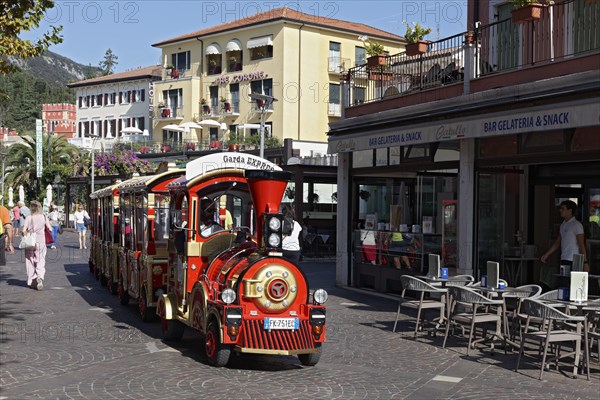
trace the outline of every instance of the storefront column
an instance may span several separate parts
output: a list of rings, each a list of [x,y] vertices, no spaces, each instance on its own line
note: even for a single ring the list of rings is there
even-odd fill
[[[465,274],[474,275],[473,260],[474,247],[475,213],[475,198],[474,194],[475,174],[475,139],[462,139],[460,143],[459,181],[458,192],[458,232],[457,236],[458,258],[458,265],[457,274]]]
[[[341,286],[349,286],[353,284],[350,280],[350,258],[349,256],[350,250],[349,246],[352,241],[352,230],[348,221],[351,221],[350,214],[350,206],[352,203],[351,194],[350,175],[351,157],[350,153],[338,153],[337,184],[337,196],[338,200],[337,207],[337,224],[336,229],[337,233],[336,254],[336,285]]]

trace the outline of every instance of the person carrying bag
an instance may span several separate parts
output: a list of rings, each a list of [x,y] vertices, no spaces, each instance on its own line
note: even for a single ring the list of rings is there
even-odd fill
[[[37,201],[32,201],[30,205],[31,215],[27,216],[24,224],[22,228],[23,238],[22,240],[25,241],[24,249],[27,277],[27,285],[38,290],[42,290],[46,270],[45,267],[46,262],[45,259],[47,249],[46,244],[46,240],[45,229],[49,231],[51,227],[43,214],[41,204]],[[31,246],[33,239],[25,237],[27,235],[35,237],[35,243]]]

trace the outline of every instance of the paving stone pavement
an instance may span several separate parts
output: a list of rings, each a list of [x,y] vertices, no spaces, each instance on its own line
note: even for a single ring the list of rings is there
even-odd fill
[[[269,399],[481,399],[598,399],[600,391],[600,366],[596,360],[589,383],[582,375],[576,380],[563,373],[552,370],[545,373],[543,382],[538,380],[539,368],[535,358],[527,358],[518,374],[514,372],[516,354],[499,351],[492,357],[488,350],[476,351],[467,359],[465,339],[450,337],[447,349],[441,349],[442,335],[412,337],[411,314],[403,316],[399,332],[391,333],[397,305],[396,301],[368,293],[336,287],[334,262],[305,261],[301,265],[313,288],[325,287],[330,294],[327,313],[327,340],[319,365],[304,368],[295,357],[235,356],[227,367],[218,369],[208,366],[197,333],[187,332],[182,342],[174,346],[161,342],[159,323],[141,323],[135,304],[124,307],[89,273],[87,265],[88,253],[78,249],[75,233],[65,232],[61,237],[58,251],[48,250],[48,269],[43,292],[25,287],[25,267],[21,251],[8,256],[7,265],[0,268],[0,399]]]

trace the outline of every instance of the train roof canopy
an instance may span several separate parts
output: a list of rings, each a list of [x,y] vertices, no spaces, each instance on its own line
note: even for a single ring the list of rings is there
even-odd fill
[[[264,170],[282,170],[279,166],[267,160],[247,153],[231,152],[218,152],[201,157],[191,161],[187,164],[185,177],[188,182],[199,176],[207,172],[219,169]]]

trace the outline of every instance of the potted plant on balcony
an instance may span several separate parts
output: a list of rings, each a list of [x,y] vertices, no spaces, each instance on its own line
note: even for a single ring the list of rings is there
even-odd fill
[[[368,67],[375,67],[384,66],[386,63],[386,56],[383,45],[379,43],[375,42],[368,42],[367,44],[368,37],[364,36],[358,37],[363,41],[366,53],[368,57],[367,62]]]
[[[207,103],[206,99],[204,98],[203,97],[200,101],[200,103],[202,107],[203,114],[210,114],[210,107]]]
[[[231,110],[231,105],[227,100],[225,97],[221,96],[220,99],[221,104],[222,102],[222,107],[225,112],[230,112]]]
[[[540,19],[542,10],[544,6],[539,0],[512,0],[513,8],[511,12],[511,19],[513,23],[519,24]]]
[[[427,49],[428,41],[424,40],[424,36],[431,32],[431,28],[428,27],[426,28],[421,27],[419,23],[414,23],[414,27],[407,23],[407,29],[405,35],[405,39],[407,40],[406,51],[406,56],[412,56],[425,53]]]

